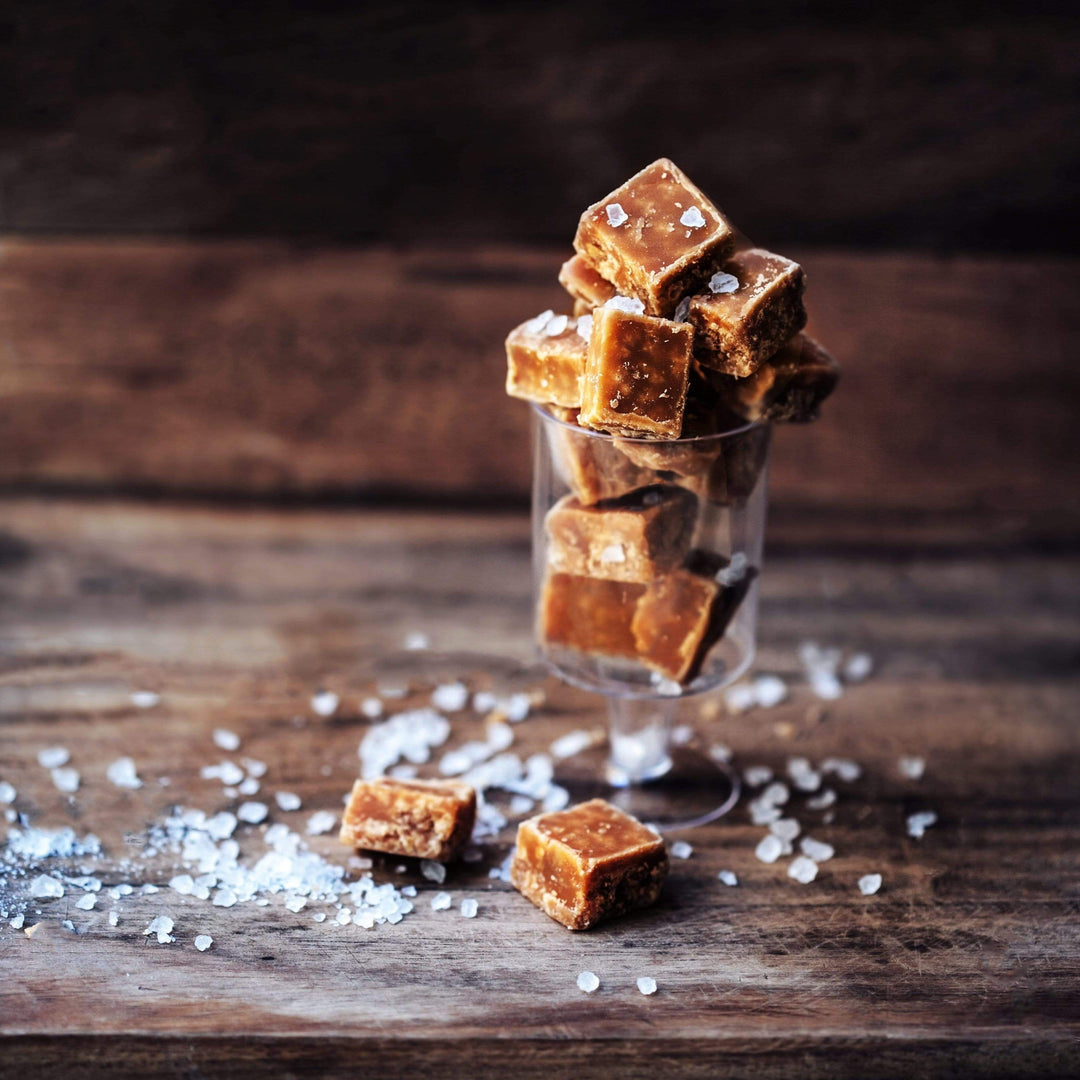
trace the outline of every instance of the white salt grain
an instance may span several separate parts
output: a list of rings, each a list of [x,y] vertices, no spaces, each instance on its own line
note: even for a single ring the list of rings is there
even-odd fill
[[[433,896],[430,903],[432,910],[437,911],[448,910],[452,905],[452,898],[450,893],[441,891]]]
[[[727,587],[734,585],[744,579],[749,567],[749,560],[744,552],[738,551],[733,554],[729,563],[716,573],[715,580],[721,585]]]
[[[756,825],[768,825],[780,819],[782,815],[780,808],[770,803],[763,802],[759,799],[755,799],[749,805],[752,823]]]
[[[167,944],[174,943],[175,939],[171,933],[174,927],[174,920],[166,915],[158,915],[152,919],[148,926],[143,932],[143,936],[155,935],[159,944]]]
[[[431,702],[434,707],[444,712],[458,712],[465,708],[469,698],[469,692],[466,686],[459,682],[454,682],[437,686],[431,696]]]
[[[70,932],[77,933],[73,923],[70,919],[67,919],[62,922],[62,926]]]
[[[530,813],[533,809],[535,804],[533,800],[527,796],[516,794],[511,798],[509,808],[512,815],[524,815]]]
[[[551,319],[544,328],[543,333],[545,336],[552,337],[558,336],[566,331],[569,321],[569,317],[566,314],[558,315]]]
[[[680,322],[686,322],[688,316],[691,299],[692,298],[686,295],[678,304],[672,317],[673,321]]]
[[[725,886],[734,887],[738,885],[738,879],[735,873],[730,870],[723,870],[718,873],[718,878]]]
[[[322,835],[329,832],[334,829],[337,819],[336,815],[328,811],[322,810],[314,813],[308,820],[306,830],[308,835]]]
[[[75,905],[79,910],[91,910],[95,907],[97,900],[96,894],[88,893],[78,899]]]
[[[692,855],[693,849],[691,845],[684,841],[676,841],[671,846],[670,853],[673,857],[681,859],[687,859]]]
[[[10,920],[9,926],[15,930],[19,930],[23,928],[25,918],[24,914],[20,913]]]
[[[816,795],[806,800],[806,807],[811,810],[819,810],[826,809],[834,804],[837,800],[836,791],[830,788],[826,788]]]
[[[814,860],[803,855],[799,855],[793,860],[788,869],[787,876],[803,884],[808,884],[815,880],[818,872],[818,865]]]
[[[621,295],[616,295],[606,302],[602,307],[618,310],[626,313],[639,315],[644,314],[644,304],[642,301]]]
[[[252,777],[248,777],[240,783],[237,789],[237,794],[247,797],[252,796],[258,793],[260,789],[260,781]]]
[[[404,648],[408,651],[419,651],[428,649],[430,646],[430,641],[427,635],[421,632],[414,631],[407,634],[404,640]]]
[[[778,858],[783,854],[783,843],[776,835],[769,834],[760,841],[755,850],[755,856],[761,861],[767,863],[775,863]]]
[[[657,985],[656,980],[650,977],[639,977],[636,981],[637,988],[642,995],[648,996],[657,993]]]
[[[142,782],[137,773],[135,763],[131,757],[121,757],[110,764],[106,771],[107,779],[117,787],[136,790],[142,787]]]
[[[444,883],[446,876],[446,868],[444,864],[436,861],[425,859],[421,861],[421,873],[424,878],[438,884]]]
[[[795,818],[782,818],[769,825],[770,832],[781,840],[791,842],[799,835],[801,829],[800,823]]]
[[[764,675],[756,678],[753,683],[753,687],[756,703],[763,708],[769,708],[774,707],[784,701],[787,696],[787,687],[782,679],[774,675]]]
[[[51,776],[54,786],[63,793],[73,793],[78,790],[80,783],[80,773],[73,768],[64,767],[51,769]]]
[[[181,895],[191,895],[195,890],[195,885],[194,880],[190,874],[182,874],[174,877],[169,881],[169,888]]]
[[[708,283],[708,287],[711,292],[715,294],[723,294],[732,293],[738,289],[739,285],[738,279],[730,273],[718,272],[711,277]]]
[[[360,708],[361,714],[367,718],[374,719],[382,715],[383,711],[383,702],[377,697],[367,697],[361,701]]]
[[[212,903],[215,906],[227,908],[234,906],[239,899],[233,890],[227,887],[221,887],[214,895]]]
[[[827,861],[835,855],[835,848],[828,843],[819,841],[810,837],[803,837],[800,842],[800,849],[804,855],[818,863]]]
[[[316,923],[320,923],[324,922],[326,918],[326,914],[323,912],[316,912],[312,917]]]
[[[875,873],[862,876],[858,881],[858,887],[862,895],[867,896],[877,893],[881,887],[883,880],[881,874]]]
[[[246,758],[242,758],[241,762],[248,775],[255,778],[260,778],[264,776],[268,767],[266,763],[256,759]]]
[[[619,202],[614,202],[609,204],[605,207],[605,211],[608,223],[612,227],[619,227],[625,223],[629,218],[629,216]]]
[[[236,815],[239,820],[246,823],[255,825],[264,821],[268,813],[268,807],[263,802],[245,802],[239,808]]]
[[[583,315],[578,318],[576,322],[576,331],[579,337],[587,342],[590,341],[593,324],[593,317],[590,315]]]
[[[161,699],[160,695],[153,691],[142,690],[133,692],[130,696],[130,700],[135,707],[142,709],[147,709],[155,707],[160,703]]]
[[[466,918],[476,918],[478,911],[478,904],[476,900],[471,898],[467,898],[461,901],[460,907],[461,915]]]
[[[282,811],[289,812],[298,810],[302,807],[302,802],[299,796],[292,792],[283,791],[275,793],[275,800],[278,806]]]
[[[237,734],[227,729],[217,729],[213,731],[212,739],[216,746],[229,752],[233,752],[239,749],[241,740]]]
[[[935,811],[921,811],[908,816],[906,823],[908,835],[913,838],[922,838],[927,828],[935,824],[939,818]]]
[[[58,768],[64,765],[69,761],[70,757],[68,750],[63,747],[52,747],[41,750],[37,756],[38,761],[41,766],[48,769],[53,769]]]
[[[17,792],[13,785],[5,781],[0,781],[0,804],[8,805],[14,802],[17,796]]]
[[[299,913],[306,905],[307,902],[304,896],[291,895],[286,898],[285,903],[286,909],[294,913]]]
[[[829,758],[820,763],[820,771],[824,774],[834,774],[844,782],[853,782],[858,780],[862,773],[861,765],[849,759]]]
[[[541,333],[546,325],[554,316],[553,310],[547,309],[535,317],[524,324],[524,328],[527,333],[537,334]]]
[[[118,925],[119,921],[118,913],[114,910],[110,910],[108,914],[108,922],[110,926],[115,927]]]
[[[781,781],[776,781],[769,784],[761,793],[759,797],[762,803],[780,806],[785,804],[789,801],[790,795],[790,791],[786,784]]]
[[[697,206],[692,206],[682,214],[679,220],[682,226],[692,229],[696,229],[705,226],[706,220]]]
[[[322,717],[330,717],[336,712],[340,703],[340,699],[338,695],[331,691],[320,691],[313,696],[310,703],[312,710],[318,715]]]
[[[197,950],[201,952],[207,951],[213,943],[211,935],[201,934],[195,937],[194,941],[194,945]]]
[[[923,758],[914,756],[902,756],[899,760],[899,770],[902,776],[908,779],[915,780],[921,779],[925,771],[925,761]]]
[[[844,679],[851,684],[863,681],[871,674],[873,666],[872,658],[867,653],[857,653],[849,657],[844,666],[843,671]]]
[[[743,712],[755,706],[757,702],[757,695],[752,683],[741,683],[730,687],[724,692],[724,698],[728,711],[735,713]]]
[[[746,786],[756,788],[768,783],[773,779],[774,774],[771,768],[763,765],[747,767],[743,773],[743,780]]]
[[[581,971],[577,977],[577,985],[580,990],[586,993],[592,993],[600,986],[600,980],[592,971]]]

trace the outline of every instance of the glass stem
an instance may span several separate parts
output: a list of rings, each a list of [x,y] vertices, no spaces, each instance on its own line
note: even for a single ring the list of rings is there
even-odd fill
[[[614,787],[627,787],[655,779],[665,774],[673,766],[669,748],[670,734],[679,706],[678,700],[653,700],[610,697],[608,701],[610,754],[607,766],[607,780]]]

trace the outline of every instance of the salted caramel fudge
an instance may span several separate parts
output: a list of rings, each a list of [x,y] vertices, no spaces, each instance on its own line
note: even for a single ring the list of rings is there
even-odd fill
[[[684,295],[699,290],[735,247],[735,231],[711,202],[668,158],[658,159],[583,213],[574,240],[574,248],[602,279],[612,283],[621,294],[641,300],[648,314],[670,316]]]
[[[754,374],[744,379],[716,376],[715,385],[732,411],[745,420],[800,423],[815,420],[819,414],[820,406],[836,387],[839,377],[839,365],[823,347],[804,333],[800,333],[760,366]]]
[[[657,575],[680,564],[688,552],[696,518],[697,499],[691,492],[677,486],[656,486],[601,507],[585,505],[574,496],[563,497],[549,512],[546,519],[549,568],[560,573],[617,581],[647,583]]]
[[[547,645],[559,646],[584,653],[633,660],[637,650],[631,626],[638,602],[645,589],[641,584],[549,571],[542,587],[539,608],[539,638]]]
[[[669,868],[665,845],[658,833],[601,799],[595,799],[565,810],[539,815],[520,823],[509,877],[515,888],[545,913],[571,930],[582,930],[632,910],[652,905],[658,899]]]
[[[712,464],[722,451],[722,440],[712,437],[724,429],[714,409],[695,399],[689,389],[680,440],[637,439],[615,438],[613,443],[625,457],[641,468],[671,474],[679,478],[699,477],[707,473]]]
[[[797,263],[759,248],[747,248],[733,255],[720,272],[710,278],[704,291],[690,299],[686,316],[695,329],[695,356],[702,365],[739,378],[750,375],[806,324],[806,314],[802,299],[805,283],[803,271]]]
[[[681,432],[694,334],[689,325],[606,306],[595,310],[586,357],[579,421],[582,425],[615,434],[678,438]]]
[[[561,406],[576,408],[581,404],[582,381],[591,322],[547,311],[515,328],[506,339],[507,369],[506,388],[508,395],[540,403],[553,403]]]
[[[344,813],[340,833],[340,841],[353,849],[364,849],[445,862],[451,861],[459,855],[470,839],[476,815],[476,794],[471,786],[461,781],[443,780],[434,781],[404,780],[383,777],[370,780],[356,780]]]
[[[577,304],[583,305],[586,311],[602,305],[616,295],[616,287],[606,280],[580,255],[575,255],[563,263],[558,276],[559,281]],[[575,305],[575,315],[579,311]]]

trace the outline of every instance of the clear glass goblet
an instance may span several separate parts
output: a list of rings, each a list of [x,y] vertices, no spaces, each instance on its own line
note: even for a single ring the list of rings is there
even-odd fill
[[[719,690],[737,680],[753,664],[766,506],[770,426],[750,423],[720,433],[669,441],[623,438],[578,427],[572,414],[534,406],[533,555],[538,643],[545,661],[564,682],[607,698],[608,724],[607,760],[602,764],[576,757],[562,763],[558,779],[577,796],[600,794],[664,831],[715,821],[737,802],[739,778],[723,761],[673,745],[672,736],[683,700]],[[618,524],[636,515],[650,519],[640,544]]]

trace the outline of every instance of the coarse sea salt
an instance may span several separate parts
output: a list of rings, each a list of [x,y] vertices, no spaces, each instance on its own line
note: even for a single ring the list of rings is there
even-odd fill
[[[734,887],[738,885],[738,879],[736,874],[730,870],[721,870],[718,875],[718,879],[726,886],[730,887]]]
[[[145,690],[142,690],[131,693],[130,700],[135,707],[142,709],[148,709],[157,706],[161,700],[161,696],[157,692]]]
[[[755,706],[757,699],[756,691],[751,683],[738,683],[724,691],[725,704],[730,712],[737,713],[746,711]]]
[[[577,985],[580,990],[586,993],[592,993],[600,986],[600,980],[592,971],[581,971],[577,977]]]
[[[563,760],[577,754],[591,746],[594,738],[590,732],[583,730],[574,730],[559,737],[552,742],[550,749],[551,756],[557,760]]]
[[[423,859],[420,865],[422,877],[437,884],[440,884],[445,881],[447,872],[444,864],[436,861]]]
[[[877,873],[872,873],[860,877],[858,881],[858,887],[862,895],[867,896],[872,895],[877,893],[881,887],[883,880],[882,875]]]
[[[0,804],[9,805],[14,802],[17,796],[17,792],[14,786],[6,781],[0,781]]]
[[[213,938],[209,935],[205,934],[201,934],[196,936],[193,943],[196,949],[201,952],[207,951],[213,945]]]
[[[590,315],[582,315],[576,321],[576,331],[579,337],[587,342],[590,341],[593,324],[593,317]]]
[[[642,995],[649,996],[656,993],[658,989],[656,979],[649,977],[639,977],[636,981],[637,988]]]
[[[711,277],[708,283],[708,287],[711,292],[715,294],[726,294],[735,292],[739,286],[738,278],[729,273],[722,272],[718,272]]]
[[[37,759],[39,764],[46,769],[56,769],[66,764],[70,759],[69,751],[64,747],[49,747],[38,752]]]
[[[873,665],[872,657],[865,653],[855,653],[844,663],[843,674],[845,680],[850,683],[855,683],[863,681],[872,673]]]
[[[360,711],[363,716],[369,719],[375,719],[381,716],[383,712],[383,702],[377,697],[367,697],[362,700],[360,704]]]
[[[605,208],[605,212],[608,223],[611,227],[619,227],[629,220],[629,216],[619,202],[614,202],[609,204]]]
[[[268,808],[265,803],[252,801],[241,804],[237,811],[237,818],[241,821],[250,824],[257,825],[264,821],[268,813]]]
[[[427,650],[430,646],[430,641],[428,636],[422,632],[414,631],[408,633],[404,640],[404,648],[408,651],[418,651]]]
[[[678,304],[675,309],[672,319],[677,322],[687,322],[689,310],[691,300],[691,296],[685,296]]]
[[[771,864],[776,862],[783,853],[784,847],[783,842],[775,835],[769,834],[759,842],[755,850],[755,855],[760,861]]]
[[[819,841],[810,837],[803,837],[800,841],[800,849],[803,854],[817,863],[828,861],[836,854],[833,846],[825,842]]]
[[[220,728],[213,730],[212,739],[216,746],[229,752],[235,752],[240,746],[241,741],[239,735],[230,730]]]
[[[174,928],[174,922],[172,918],[166,915],[158,915],[153,918],[148,926],[143,932],[143,936],[155,936],[158,944],[170,944],[175,942],[175,937],[171,935]]]
[[[918,839],[923,837],[927,828],[934,825],[938,819],[938,815],[933,810],[927,810],[914,813],[908,816],[906,820],[907,833],[910,837]]]
[[[96,894],[91,893],[86,893],[76,901],[75,908],[82,910],[91,910],[95,907],[97,900]]]
[[[306,830],[308,835],[321,835],[329,832],[333,830],[337,821],[336,815],[328,811],[322,810],[316,812],[310,816],[307,823]]]
[[[793,818],[782,818],[770,823],[769,827],[770,833],[783,841],[791,842],[798,836],[801,830],[800,822]]]
[[[786,699],[788,692],[787,687],[782,679],[774,675],[763,675],[757,677],[752,684],[757,705],[763,708],[772,708],[781,703]]]
[[[331,691],[319,691],[311,698],[310,705],[313,712],[322,717],[329,717],[334,715],[339,707],[340,701],[339,695]]]
[[[817,794],[806,800],[806,807],[811,810],[821,810],[826,809],[836,803],[837,797],[835,790],[831,788],[825,788]]]
[[[904,755],[899,760],[899,770],[902,776],[908,779],[914,780],[918,780],[923,777],[925,770],[925,761],[922,757],[910,756]]]
[[[755,788],[760,787],[768,783],[773,779],[774,773],[770,767],[762,765],[757,766],[749,766],[743,772],[743,780],[746,786]]]
[[[670,853],[673,857],[681,859],[688,859],[692,855],[693,849],[691,845],[684,841],[675,841],[670,848]]]
[[[620,295],[616,295],[606,302],[602,307],[618,310],[630,314],[643,315],[645,310],[644,303],[640,300]]]
[[[53,768],[50,774],[54,785],[59,791],[70,794],[78,790],[81,780],[79,772],[73,768],[67,767]]]
[[[828,758],[821,762],[819,769],[822,774],[831,774],[835,775],[844,782],[853,782],[859,779],[862,774],[861,766],[853,760],[837,758]]]
[[[680,218],[680,224],[687,228],[694,229],[700,228],[706,225],[706,220],[697,206],[693,206],[683,212]]]
[[[450,734],[450,725],[446,718],[432,708],[420,708],[399,713],[380,723],[373,724],[364,735],[358,751],[362,762],[362,777],[368,780],[383,775],[403,758],[413,764],[423,764],[430,759],[432,748],[443,745]]]
[[[106,777],[114,785],[121,788],[136,790],[143,786],[143,782],[138,776],[134,760],[129,757],[121,757],[111,763],[106,770]]]
[[[553,337],[562,334],[567,328],[569,321],[569,317],[564,314],[556,316],[550,320],[543,330],[543,335]]]
[[[302,805],[301,797],[292,792],[280,791],[275,793],[275,801],[280,810],[287,812],[295,811],[300,809]]]
[[[469,692],[466,686],[460,682],[453,682],[437,686],[431,694],[431,703],[433,707],[443,712],[454,713],[464,709],[469,699]]]
[[[790,864],[787,871],[787,876],[803,884],[809,884],[816,879],[818,872],[818,865],[814,860],[804,855],[798,855]]]
[[[460,909],[461,915],[466,918],[475,918],[478,913],[478,902],[472,898],[466,898],[461,901]]]
[[[448,910],[452,905],[452,898],[450,893],[444,891],[440,891],[433,896],[430,902],[432,910],[437,911]]]

